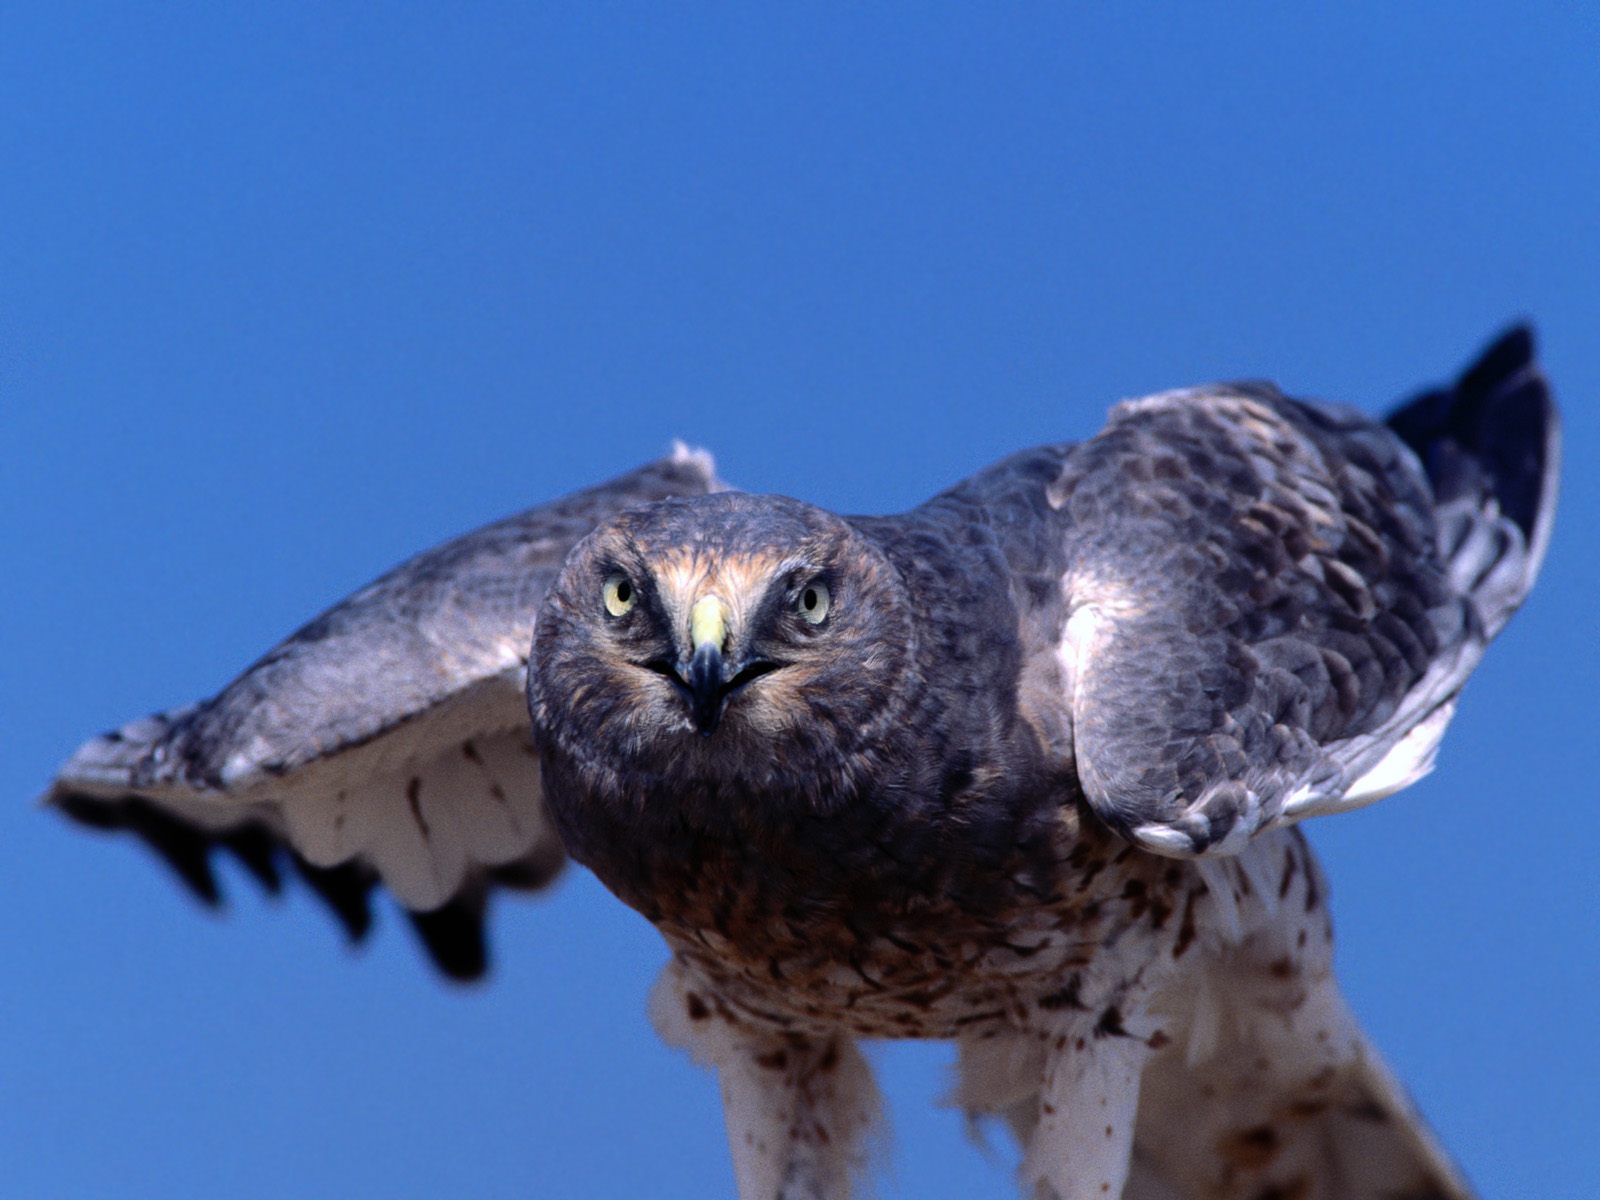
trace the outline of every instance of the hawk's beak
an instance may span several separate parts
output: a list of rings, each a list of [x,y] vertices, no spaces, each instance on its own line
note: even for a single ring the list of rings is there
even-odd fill
[[[689,687],[693,720],[702,734],[711,734],[719,720],[725,693],[725,677],[722,647],[726,639],[727,611],[722,601],[714,596],[706,596],[697,601],[691,612],[691,632],[692,654],[685,681]]]
[[[706,735],[713,731],[720,717],[724,695],[724,665],[719,645],[705,643],[696,648],[688,669],[688,681],[692,704],[692,715],[697,728]]]

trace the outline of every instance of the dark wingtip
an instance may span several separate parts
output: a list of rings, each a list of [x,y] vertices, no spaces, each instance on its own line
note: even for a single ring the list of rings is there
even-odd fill
[[[295,852],[290,856],[296,871],[336,918],[351,944],[361,944],[372,928],[370,896],[377,883],[374,871],[355,861],[351,861],[330,867],[321,867],[311,864]]]
[[[269,895],[282,892],[281,856],[286,855],[298,874],[332,912],[352,944],[363,940],[371,928],[370,894],[376,883],[375,873],[355,861],[328,868],[316,867],[283,845],[269,829],[253,822],[222,832],[202,831],[137,795],[111,800],[58,790],[50,796],[51,803],[76,823],[101,831],[132,833],[165,862],[194,896],[209,907],[221,907],[224,898],[212,865],[212,848],[219,847],[232,855]]]
[[[526,891],[539,891],[549,886],[563,871],[567,862],[566,849],[559,843],[552,840],[537,845],[523,858],[492,868],[489,872],[489,878],[495,884],[512,889]]]
[[[1455,387],[1456,394],[1464,400],[1488,398],[1499,387],[1533,364],[1536,356],[1535,338],[1531,325],[1519,321],[1501,332],[1462,374]]]
[[[1449,388],[1427,391],[1391,413],[1386,423],[1412,448],[1424,466],[1440,502],[1484,491],[1493,493],[1501,509],[1532,541],[1549,516],[1540,510],[1548,495],[1547,474],[1555,469],[1556,411],[1546,381],[1536,365],[1536,338],[1528,323],[1516,323],[1497,336]]]
[[[216,846],[232,854],[268,893],[282,891],[281,857],[285,855],[297,874],[333,914],[351,944],[360,944],[374,925],[370,897],[379,880],[372,867],[355,860],[330,867],[313,866],[262,824],[249,823],[224,832],[202,831],[137,795],[109,800],[57,788],[48,801],[75,823],[100,831],[132,833],[159,856],[197,899],[209,907],[221,907],[224,898],[211,863]],[[483,979],[489,967],[485,922],[487,900],[482,886],[474,886],[435,911],[407,914],[437,970],[452,981],[467,983]],[[545,885],[563,868],[564,854],[553,851],[498,868],[489,875],[493,882],[508,887],[534,889]]]
[[[52,797],[53,804],[71,819],[87,827],[105,831],[128,831],[134,834],[167,864],[197,899],[209,907],[220,907],[223,898],[210,864],[211,838],[135,795],[111,804],[79,793],[59,792]]]
[[[281,893],[282,881],[277,861],[278,845],[272,835],[259,825],[249,824],[216,836],[216,843],[230,852],[270,895]]]
[[[477,982],[485,976],[488,966],[483,899],[476,896],[460,896],[437,909],[426,912],[407,912],[411,923],[435,965],[447,978],[460,983]]]

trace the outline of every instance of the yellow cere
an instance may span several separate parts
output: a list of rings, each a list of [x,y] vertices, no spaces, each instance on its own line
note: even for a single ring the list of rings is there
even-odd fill
[[[691,611],[691,642],[694,649],[709,643],[721,648],[726,635],[727,610],[722,600],[715,596],[705,596],[696,602]]]

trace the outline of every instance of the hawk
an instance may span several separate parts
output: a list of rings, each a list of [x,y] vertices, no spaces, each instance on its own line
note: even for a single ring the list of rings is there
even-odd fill
[[[1247,382],[1168,392],[1119,404],[1094,438],[1019,452],[897,517],[843,517],[795,500],[728,489],[705,454],[689,450],[420,554],[309,623],[208,701],[137,721],[85,743],[62,769],[49,799],[79,822],[138,834],[206,901],[217,902],[211,857],[230,853],[271,890],[297,875],[359,939],[379,883],[398,897],[442,971],[466,979],[485,970],[484,917],[495,892],[545,887],[570,854],[661,931],[673,955],[651,999],[657,1029],[718,1072],[742,1200],[829,1200],[849,1195],[877,1105],[860,1039],[943,1038],[958,1047],[957,1105],[1007,1121],[1023,1147],[1023,1193],[1058,1200],[1361,1200],[1468,1197],[1470,1191],[1350,1016],[1332,975],[1327,886],[1297,822],[1387,797],[1427,773],[1468,673],[1531,588],[1550,536],[1558,455],[1557,417],[1525,328],[1501,336],[1453,385],[1414,398],[1382,422]]]

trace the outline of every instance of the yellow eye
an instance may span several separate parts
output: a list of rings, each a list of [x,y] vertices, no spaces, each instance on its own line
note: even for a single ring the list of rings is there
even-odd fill
[[[804,620],[813,625],[820,625],[827,617],[831,602],[830,592],[826,585],[819,581],[814,581],[802,587],[795,601],[796,611]]]
[[[637,592],[630,580],[624,574],[616,573],[606,579],[603,586],[603,599],[606,610],[612,617],[620,617],[625,615],[637,604]]]

